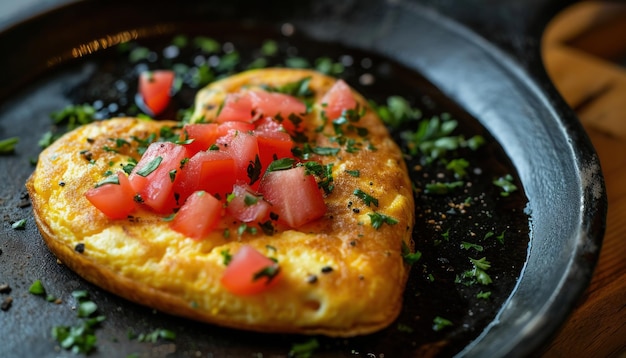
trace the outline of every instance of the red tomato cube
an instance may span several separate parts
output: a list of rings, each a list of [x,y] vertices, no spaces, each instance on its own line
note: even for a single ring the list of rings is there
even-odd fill
[[[128,177],[122,172],[116,173],[118,184],[112,183],[103,184],[97,187],[89,189],[85,194],[86,198],[98,209],[110,219],[124,219],[137,208],[134,200],[135,192],[130,184]]]
[[[237,182],[247,183],[254,188],[258,187],[258,182],[262,175],[262,167],[260,164],[259,150],[257,137],[251,134],[242,132],[231,133],[227,144],[226,151],[233,157],[235,164],[235,177]]]
[[[186,155],[186,150],[183,146],[169,142],[153,142],[148,148],[129,176],[132,187],[138,192],[144,204],[157,213],[170,213],[175,207],[179,206],[176,196],[173,190],[175,183],[179,180],[182,162]]]
[[[263,197],[255,193],[248,185],[242,184],[238,184],[233,187],[232,196],[228,202],[226,210],[230,215],[243,222],[264,222],[269,218],[270,204],[263,199]]]
[[[321,101],[325,113],[328,118],[332,120],[339,118],[344,110],[351,110],[356,108],[357,103],[349,86],[344,80],[338,80],[329,90],[324,96]]]
[[[252,114],[253,110],[253,106],[249,96],[246,96],[239,93],[227,94],[223,105],[218,114],[215,120],[220,123],[231,121],[253,122],[253,118]]]
[[[283,223],[293,228],[296,228],[321,217],[325,214],[326,210],[324,199],[313,176],[305,173],[305,167],[296,167],[291,169],[275,171],[266,173],[261,182],[258,190],[272,206],[271,211],[278,214],[278,221]]]
[[[181,141],[185,141],[190,140],[191,142],[184,145],[187,150],[187,156],[190,158],[198,152],[207,150],[215,143],[219,135],[218,132],[218,124],[214,123],[199,123],[197,124],[185,124],[182,131],[180,138]]]
[[[230,193],[235,182],[235,166],[234,161],[230,154],[223,151],[203,151],[196,153],[185,165],[182,170],[180,180],[175,187],[174,191],[180,194],[181,200],[183,200],[192,193],[199,190],[205,191],[217,197],[224,198]]]
[[[269,117],[274,117],[280,114],[283,118],[287,118],[291,114],[299,115],[306,112],[306,105],[301,101],[295,97],[286,94],[275,92],[269,92],[258,90],[247,91],[245,95],[249,96],[253,109],[264,116]]]
[[[280,269],[277,263],[262,254],[250,245],[243,245],[233,256],[231,261],[226,268],[221,279],[222,285],[230,292],[237,295],[250,295],[259,294],[268,290],[279,282],[280,276]]]
[[[292,150],[295,144],[290,135],[285,132],[267,132],[263,131],[261,132],[257,132],[257,139],[259,151],[259,155],[263,170],[265,170],[271,162],[277,159],[288,158],[295,158],[292,152]]]
[[[177,213],[171,224],[172,229],[188,237],[195,239],[200,239],[210,234],[220,221],[222,214],[222,205],[220,201],[211,195],[203,191],[198,191],[190,195]]]
[[[172,87],[175,77],[175,73],[170,70],[159,70],[155,71],[149,71],[143,72],[139,75],[138,90],[143,102],[152,115],[158,115],[166,109],[170,101]]]

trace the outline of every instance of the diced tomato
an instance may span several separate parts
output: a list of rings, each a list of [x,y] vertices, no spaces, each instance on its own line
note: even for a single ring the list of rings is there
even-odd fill
[[[247,133],[253,131],[255,128],[254,124],[245,122],[235,121],[229,121],[219,124],[217,129],[218,137],[222,137],[227,135],[232,132],[242,132]]]
[[[247,183],[255,188],[258,187],[258,181],[263,173],[262,172],[262,167],[259,165],[260,161],[257,137],[251,134],[242,132],[235,133],[231,133],[231,137],[226,150],[231,155],[235,162],[235,177],[237,182]]]
[[[181,163],[186,155],[186,150],[183,146],[169,142],[153,142],[148,148],[129,176],[132,187],[139,193],[144,203],[154,211],[160,213],[164,213],[171,212],[178,204],[173,191],[174,184],[179,180],[181,168]]]
[[[272,206],[272,211],[278,214],[278,221],[286,224],[291,227],[296,228],[321,217],[326,213],[326,206],[322,194],[318,188],[315,178],[311,175],[306,175],[304,167],[296,167],[288,170],[273,171],[266,173],[261,182],[258,190]]]
[[[327,117],[332,120],[339,118],[344,110],[356,109],[357,103],[349,86],[344,80],[338,80],[323,97],[321,103],[326,106],[323,108]]]
[[[159,70],[155,71],[150,71],[142,72],[139,76],[138,91],[146,107],[150,110],[152,115],[157,115],[164,111],[167,107],[171,98],[171,91],[175,76],[174,72],[169,70]]]
[[[235,166],[233,158],[227,153],[223,151],[202,151],[197,153],[186,163],[181,172],[181,176],[174,188],[174,192],[179,193],[182,200],[194,192],[199,190],[203,190],[213,195],[225,198],[226,194],[231,192],[232,188],[235,183]]]
[[[122,171],[116,174],[119,184],[112,183],[104,184],[95,188],[89,189],[85,194],[86,198],[98,209],[110,219],[121,219],[125,218],[136,209],[136,204],[134,200],[135,193],[127,177]]]
[[[280,114],[283,118],[287,118],[290,114],[294,114],[298,115],[306,112],[306,105],[301,101],[295,97],[283,93],[255,90],[246,92],[247,96],[249,96],[253,109],[257,112],[262,113],[263,116],[274,117]]]
[[[231,261],[225,270],[221,280],[222,285],[230,292],[237,295],[250,295],[259,294],[269,289],[277,284],[281,276],[279,267],[277,263],[262,254],[250,245],[243,245],[233,256]]]
[[[223,105],[219,112],[218,116],[216,117],[216,121],[220,123],[231,121],[253,122],[253,118],[252,114],[253,110],[253,106],[249,96],[243,95],[239,93],[233,93],[227,95]]]
[[[228,213],[237,219],[244,222],[262,222],[267,220],[269,216],[270,206],[260,195],[254,193],[252,189],[248,185],[242,184],[238,184],[233,187],[232,195],[233,195],[229,202],[226,209]]]
[[[218,124],[214,123],[199,123],[197,124],[186,124],[183,128],[180,139],[181,141],[192,140],[191,143],[185,144],[184,145],[188,152],[187,156],[192,157],[196,152],[207,150],[211,145],[215,144],[218,137]]]
[[[259,155],[263,170],[265,170],[272,161],[276,159],[289,158],[296,158],[291,151],[295,144],[290,135],[285,132],[277,132],[261,131],[257,133],[257,139],[259,151]]]
[[[211,195],[203,191],[198,191],[190,195],[177,213],[171,224],[172,229],[188,237],[196,239],[200,239],[206,236],[216,227],[220,220],[222,215],[222,205],[220,201]]]

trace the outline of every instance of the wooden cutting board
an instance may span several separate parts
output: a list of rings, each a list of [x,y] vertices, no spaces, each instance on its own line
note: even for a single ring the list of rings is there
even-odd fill
[[[544,35],[543,42],[543,57],[549,74],[560,93],[578,115],[599,155],[607,187],[608,209],[606,232],[598,264],[590,286],[578,306],[557,336],[544,353],[544,357],[626,357],[626,2],[581,2],[565,10],[551,22]]]

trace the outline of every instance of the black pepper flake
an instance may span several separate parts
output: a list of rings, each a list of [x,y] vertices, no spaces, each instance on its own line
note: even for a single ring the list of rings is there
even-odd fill
[[[330,266],[324,266],[323,268],[322,266],[321,272],[325,274],[331,273],[333,270],[334,269]]]
[[[310,284],[313,284],[317,282],[318,280],[318,279],[317,275],[311,274],[309,274],[306,279],[306,282]]]
[[[354,246],[352,247],[356,246],[356,242],[357,241],[353,240],[349,242],[350,246]]]
[[[89,151],[88,150],[84,150],[79,153],[86,159],[86,160],[91,162],[93,158],[93,154]]]
[[[352,211],[357,214],[360,213],[360,209],[358,208],[353,208]]]
[[[63,187],[67,184],[63,181],[61,181],[57,184],[59,184],[59,186]]]
[[[3,301],[1,305],[0,304],[0,308],[2,311],[6,311],[10,308],[13,301],[13,298],[11,297],[6,297]]]
[[[0,293],[10,293],[11,291],[11,287],[7,284],[0,284]]]
[[[87,138],[86,141],[91,144],[93,144],[95,141],[95,139],[91,138]]]
[[[79,243],[75,246],[74,250],[79,253],[84,253],[85,249],[85,244],[83,243]]]

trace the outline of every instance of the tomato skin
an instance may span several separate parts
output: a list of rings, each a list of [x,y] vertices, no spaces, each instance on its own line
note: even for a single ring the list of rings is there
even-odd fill
[[[301,101],[295,97],[286,94],[275,92],[269,92],[257,90],[252,90],[245,93],[250,99],[253,109],[264,116],[269,117],[274,117],[280,114],[282,117],[286,118],[291,114],[302,114],[306,112],[306,105]]]
[[[181,200],[183,200],[192,193],[199,190],[205,191],[215,196],[225,198],[228,193],[230,193],[235,182],[235,166],[233,158],[227,153],[223,151],[202,151],[195,154],[185,165],[182,171],[180,180],[175,186],[174,191],[180,194]]]
[[[181,163],[186,156],[186,150],[183,146],[169,142],[153,142],[148,148],[129,176],[132,187],[138,192],[144,203],[154,211],[158,213],[170,213],[175,207],[179,206],[173,191],[174,185],[180,179]],[[156,157],[162,157],[161,162],[156,169],[144,177],[137,173],[149,165]],[[177,171],[172,180],[171,171]]]
[[[167,107],[170,101],[172,87],[175,77],[175,73],[170,70],[158,70],[154,71],[146,71],[139,74],[138,91],[146,107],[150,110],[152,115],[157,115],[163,112]]]
[[[285,132],[262,132],[257,132],[257,140],[259,151],[259,155],[263,170],[265,170],[272,161],[276,159],[289,158],[296,158],[292,152],[292,148],[296,145],[295,144],[290,135]]]
[[[203,191],[198,191],[190,195],[177,213],[170,226],[174,230],[188,237],[195,239],[200,239],[208,235],[216,227],[220,220],[222,215],[222,204],[218,199]]]
[[[257,180],[253,183],[253,178],[249,177],[248,170],[250,166],[255,167],[258,156],[260,161],[257,137],[251,134],[242,132],[231,133],[230,134],[230,141],[227,146],[226,152],[230,154],[234,160],[235,164],[235,176],[236,182],[248,183],[250,185],[254,188],[258,187],[259,180]],[[257,168],[260,180],[262,172],[260,172],[261,168]]]
[[[234,195],[228,203],[226,210],[230,215],[243,222],[263,222],[269,219],[270,204],[254,192],[250,186],[243,184],[238,184],[233,186],[232,194]],[[246,200],[255,202],[252,203],[246,203]]]
[[[278,221],[287,225],[293,228],[297,228],[307,223],[322,217],[326,211],[326,207],[323,196],[318,187],[314,177],[306,174],[304,167],[296,167],[291,169],[270,172],[266,173],[261,182],[258,190],[272,206],[271,211],[278,214]]]
[[[249,96],[239,93],[232,93],[227,95],[223,105],[218,115],[215,120],[220,123],[232,121],[253,122],[253,118],[252,114],[253,106]]]
[[[344,110],[356,109],[357,103],[349,86],[344,80],[337,80],[335,83],[324,96],[321,102],[325,106],[323,109],[327,117],[332,120],[339,118]]]
[[[181,141],[192,140],[192,142],[184,145],[187,150],[187,156],[190,158],[198,152],[209,149],[216,141],[219,135],[218,130],[218,124],[214,123],[198,123],[196,124],[185,124],[180,137]]]
[[[89,189],[85,194],[86,197],[90,202],[110,219],[124,219],[136,209],[136,203],[134,199],[135,193],[127,176],[122,172],[117,172],[119,184],[105,184],[96,188]]]
[[[221,123],[218,127],[217,130],[218,137],[223,137],[228,135],[234,132],[242,132],[246,133],[251,132],[255,129],[255,125],[251,123],[244,122],[238,121],[229,121]]]
[[[221,280],[222,285],[230,292],[236,295],[252,295],[259,294],[268,290],[273,287],[279,282],[281,275],[278,265],[273,261],[262,254],[250,245],[243,245],[233,256],[231,261],[225,270]],[[269,267],[279,270],[277,274],[271,278],[264,277],[254,280],[254,275]]]

